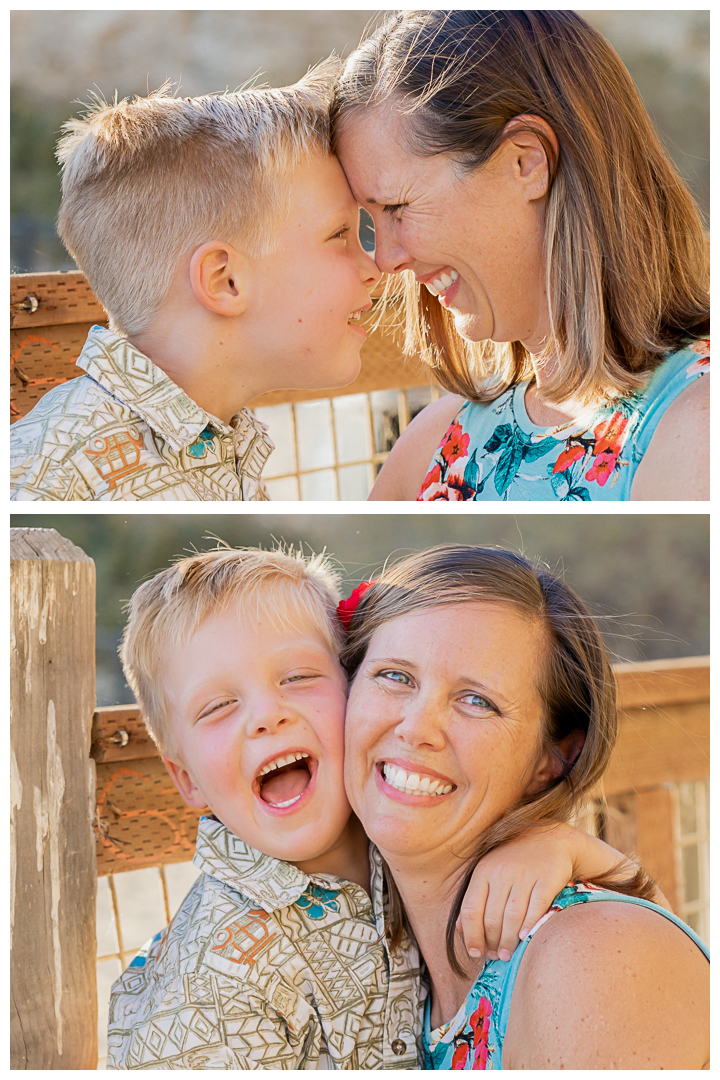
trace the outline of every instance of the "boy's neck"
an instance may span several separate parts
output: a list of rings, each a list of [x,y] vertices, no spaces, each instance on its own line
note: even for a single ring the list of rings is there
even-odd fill
[[[370,874],[368,852],[368,840],[359,820],[352,814],[341,836],[332,849],[313,859],[294,863],[300,870],[309,875],[326,875],[340,878],[360,885],[366,892],[370,893]]]
[[[165,319],[162,312],[148,330],[128,338],[130,344],[150,359],[203,410],[225,423],[258,394],[250,380],[243,380],[232,338],[232,329],[225,320],[223,333],[201,314],[196,318]]]

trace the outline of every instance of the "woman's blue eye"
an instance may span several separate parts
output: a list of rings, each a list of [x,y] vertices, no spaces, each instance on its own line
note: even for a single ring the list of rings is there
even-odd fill
[[[481,695],[475,694],[469,694],[464,696],[463,700],[472,707],[477,708],[494,710],[494,705]]]
[[[381,676],[395,682],[402,684],[409,684],[409,676],[403,672],[392,670],[385,670],[380,673]]]

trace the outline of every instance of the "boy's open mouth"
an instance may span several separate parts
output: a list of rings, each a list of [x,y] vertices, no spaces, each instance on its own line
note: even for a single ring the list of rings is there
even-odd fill
[[[288,752],[266,763],[260,771],[256,779],[258,786],[260,799],[270,806],[280,809],[290,807],[298,801],[306,791],[317,768],[317,762],[308,752],[299,750]]]

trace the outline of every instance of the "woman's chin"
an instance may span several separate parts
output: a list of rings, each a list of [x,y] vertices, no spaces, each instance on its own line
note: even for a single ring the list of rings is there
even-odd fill
[[[493,332],[492,321],[485,316],[464,312],[450,308],[450,312],[453,317],[456,331],[463,339],[472,342],[482,342],[490,339]]]

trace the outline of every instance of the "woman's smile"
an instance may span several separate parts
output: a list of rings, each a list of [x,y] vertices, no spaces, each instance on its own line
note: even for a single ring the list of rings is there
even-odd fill
[[[400,802],[409,799],[414,803],[420,801],[420,805],[431,805],[441,797],[449,794],[457,788],[450,778],[440,776],[437,772],[406,760],[382,761],[376,767],[376,776],[380,791],[392,798],[400,798]]]

